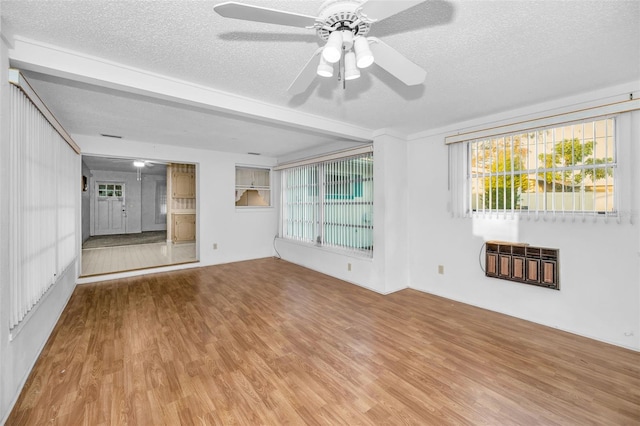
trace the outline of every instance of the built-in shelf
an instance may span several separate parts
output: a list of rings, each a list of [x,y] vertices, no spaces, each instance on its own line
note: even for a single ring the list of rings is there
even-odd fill
[[[236,166],[235,202],[235,206],[239,208],[248,207],[271,207],[270,173],[270,169],[264,168],[240,166]]]

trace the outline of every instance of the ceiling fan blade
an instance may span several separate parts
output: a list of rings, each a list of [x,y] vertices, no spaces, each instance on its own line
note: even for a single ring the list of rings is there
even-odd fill
[[[426,77],[426,71],[405,57],[396,50],[374,37],[368,37],[370,44],[370,48],[375,59],[374,63],[381,67],[407,85],[417,85],[423,83]]]
[[[360,14],[368,19],[369,21],[374,22],[382,20],[426,1],[427,0],[397,0],[393,1],[385,0],[366,0],[360,7]]]
[[[225,2],[214,6],[214,10],[223,17],[244,20],[273,24],[306,28],[314,26],[317,19],[316,17],[272,9],[256,6],[243,4],[235,2]]]
[[[292,95],[296,95],[304,92],[310,85],[317,76],[317,69],[320,59],[320,54],[324,48],[319,48],[310,59],[300,72],[296,78],[287,90]]]

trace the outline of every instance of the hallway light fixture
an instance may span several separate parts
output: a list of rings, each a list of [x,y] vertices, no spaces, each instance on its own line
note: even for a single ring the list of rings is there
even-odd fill
[[[136,177],[137,181],[141,181],[141,171],[144,166],[145,168],[145,161],[141,160],[134,160],[133,163],[134,167],[136,167],[137,176]]]

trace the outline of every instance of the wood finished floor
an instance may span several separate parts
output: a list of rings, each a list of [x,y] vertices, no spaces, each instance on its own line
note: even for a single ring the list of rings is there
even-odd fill
[[[7,425],[155,425],[406,424],[429,425],[465,424],[472,425],[636,425],[640,423],[640,353],[624,349],[408,289],[384,296],[274,258],[179,271],[78,286],[38,361],[8,421]]]

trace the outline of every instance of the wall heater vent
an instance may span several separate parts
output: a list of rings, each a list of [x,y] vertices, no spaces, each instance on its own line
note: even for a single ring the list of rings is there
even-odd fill
[[[533,247],[523,243],[515,243],[496,241],[487,241],[486,246],[486,264],[485,272],[486,276],[545,287],[559,290],[559,273],[558,269],[559,249]]]

